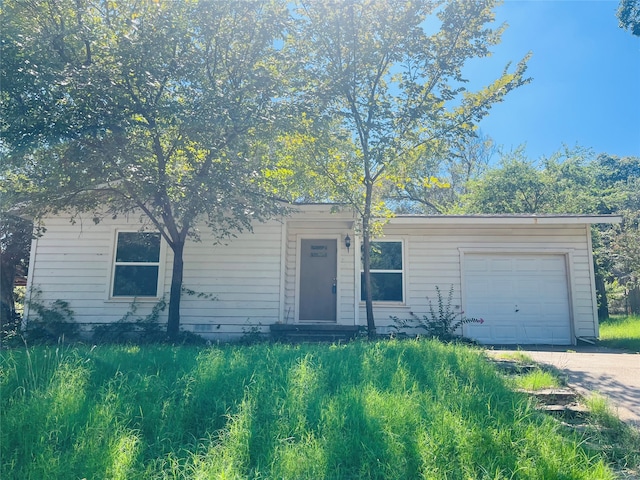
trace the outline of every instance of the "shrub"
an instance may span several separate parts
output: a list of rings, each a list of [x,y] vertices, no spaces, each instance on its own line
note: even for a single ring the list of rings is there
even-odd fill
[[[22,320],[22,316],[15,310],[11,310],[7,304],[3,303],[0,306],[1,313],[0,314],[0,347],[10,346],[14,346],[21,343],[20,332],[20,328]]]
[[[134,301],[131,305],[130,310],[118,321],[111,323],[94,326],[92,330],[92,340],[97,343],[120,344],[144,344],[163,343],[169,340],[165,331],[159,321],[160,313],[166,310],[167,304],[164,298],[154,305],[150,313],[144,317],[133,318],[137,312],[138,304]],[[171,339],[171,343],[185,345],[204,345],[207,341],[202,337],[194,333],[182,330],[176,338]]]
[[[453,294],[453,286],[452,284],[445,303],[440,287],[436,285],[437,301],[437,311],[429,298],[429,310],[428,314],[419,317],[410,311],[411,318],[407,319],[401,319],[395,315],[391,317],[395,325],[392,327],[399,333],[408,333],[407,331],[423,330],[425,336],[438,339],[442,341],[449,341],[460,339],[461,335],[458,334],[458,330],[463,324],[472,323],[484,323],[484,319],[466,317],[462,311],[458,312],[452,304]]]
[[[33,294],[28,302],[29,312],[28,320],[25,332],[25,338],[31,343],[58,343],[61,339],[72,340],[77,340],[80,336],[80,330],[79,326],[74,319],[74,313],[67,301],[58,299],[46,306],[40,299],[41,292],[35,289]]]
[[[103,343],[156,343],[165,340],[166,335],[162,330],[158,322],[160,313],[166,309],[166,300],[162,299],[154,305],[150,314],[144,317],[133,319],[138,309],[138,303],[134,301],[131,305],[130,310],[119,320],[115,322],[101,325],[94,326],[92,330],[94,342]]]

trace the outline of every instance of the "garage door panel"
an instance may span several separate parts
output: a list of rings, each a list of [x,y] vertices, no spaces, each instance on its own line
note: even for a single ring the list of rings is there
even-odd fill
[[[544,307],[537,302],[526,301],[522,301],[517,304],[517,308],[512,310],[514,316],[521,321],[527,319],[526,317],[532,316],[535,318],[541,317],[544,313]]]
[[[565,261],[564,257],[560,256],[553,256],[555,257],[543,258],[540,261],[540,270],[544,272],[555,271],[565,271]]]
[[[517,277],[511,282],[516,284],[516,288],[513,290],[517,291],[517,294],[514,293],[517,299],[522,302],[526,300],[541,294],[541,290],[545,288],[543,284],[537,279],[533,278],[527,278]],[[520,272],[519,275],[526,275],[526,273]]]
[[[464,283],[466,316],[485,319],[484,324],[469,324],[464,327],[464,334],[483,343],[528,344],[570,344],[572,339],[570,323],[569,292],[564,255],[468,254],[465,258]],[[473,265],[472,271],[467,270],[468,265]]]
[[[505,259],[497,258],[490,261],[490,272],[509,272],[513,270],[513,263],[511,259]]]
[[[514,272],[525,272],[530,273],[539,271],[539,266],[538,262],[534,259],[528,258],[519,258],[514,260]]]
[[[482,274],[487,271],[487,266],[488,262],[486,259],[478,258],[473,258],[466,261],[465,268],[466,272],[471,275],[475,272],[479,272]]]

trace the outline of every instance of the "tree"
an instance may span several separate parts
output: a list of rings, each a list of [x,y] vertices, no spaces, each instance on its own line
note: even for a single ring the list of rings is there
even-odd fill
[[[597,253],[597,258],[604,266],[608,282],[623,286],[625,290],[625,312],[635,314],[640,314],[640,157],[619,157],[602,154],[597,157],[595,164],[597,171],[597,179],[605,213],[614,212],[622,215],[622,223],[605,229],[601,233],[601,239]]]
[[[620,0],[619,9],[618,7],[617,15],[620,27],[629,30],[634,36],[640,36],[640,0]]]
[[[275,123],[282,98],[278,44],[290,16],[285,2],[253,0],[242,1],[134,0],[91,2],[84,0],[62,0],[54,2],[5,1],[2,12],[3,37],[2,48],[0,141],[8,162],[0,178],[25,194],[37,216],[52,211],[91,212],[98,222],[101,217],[143,212],[174,253],[167,328],[169,338],[179,332],[184,248],[187,237],[198,239],[197,223],[203,220],[219,240],[245,229],[250,229],[252,220],[262,220],[283,210],[263,189],[261,173],[267,159],[261,154],[264,135]]]
[[[467,187],[467,193],[461,197],[459,211],[466,213],[572,213],[576,214],[603,213],[602,199],[597,193],[599,187],[591,151],[582,148],[564,149],[547,158],[534,161],[527,158],[522,146],[514,151],[503,154],[498,167],[490,168],[477,179],[470,182]]]
[[[375,331],[371,292],[370,257],[371,238],[375,227],[374,218],[385,211],[384,205],[377,203],[380,185],[387,181],[403,184],[408,164],[443,150],[444,146],[471,133],[475,124],[486,115],[493,104],[501,101],[508,92],[525,83],[526,57],[510,73],[506,67],[499,79],[475,92],[468,91],[463,68],[468,59],[489,56],[491,47],[499,42],[503,27],[493,30],[489,25],[494,19],[493,2],[452,1],[448,2],[384,0],[350,1],[302,0],[297,11],[299,23],[295,38],[290,45],[296,57],[305,59],[303,65],[307,78],[302,98],[312,121],[324,126],[326,117],[337,121],[339,134],[346,133],[352,150],[342,155],[321,155],[308,167],[319,172],[328,184],[342,186],[334,191],[334,198],[351,206],[358,213],[363,241],[363,264],[368,332],[373,336]],[[347,187],[342,181],[353,181]],[[352,168],[347,174],[343,168]]]
[[[620,158],[607,155],[594,156],[591,151],[579,148],[561,150],[551,157],[537,162],[527,159],[522,149],[504,155],[499,166],[488,170],[479,178],[468,185],[468,193],[461,197],[459,211],[466,213],[546,213],[601,214],[618,213],[624,217],[620,226],[601,226],[592,228],[596,287],[599,300],[599,315],[600,319],[608,317],[608,302],[605,282],[615,280],[627,289],[629,309],[634,313],[640,310],[640,276],[638,250],[640,235],[638,231],[640,204],[640,159],[633,157]]]
[[[487,136],[473,135],[458,140],[442,155],[422,158],[411,166],[411,171],[406,173],[404,182],[394,183],[388,182],[388,189],[383,195],[392,205],[395,213],[442,214],[454,211],[460,197],[467,193],[467,188],[471,180],[477,179],[481,174],[487,170],[489,163],[496,150],[493,140]],[[434,188],[433,175],[446,185],[446,188]]]
[[[16,319],[15,306],[14,289],[16,276],[20,273],[25,274],[27,270],[29,258],[29,251],[33,233],[33,223],[10,214],[4,213],[0,218],[0,341],[5,332],[5,327],[9,325]]]

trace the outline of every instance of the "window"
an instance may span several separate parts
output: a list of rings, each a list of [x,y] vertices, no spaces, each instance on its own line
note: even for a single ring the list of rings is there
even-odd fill
[[[118,232],[114,267],[112,297],[158,297],[158,284],[160,265],[160,245],[161,241],[159,233],[125,232]]]
[[[370,258],[372,295],[373,301],[384,302],[403,302],[403,262],[402,241],[378,241],[370,243]],[[364,274],[362,271],[361,276],[361,300],[364,301],[366,297],[365,290]]]

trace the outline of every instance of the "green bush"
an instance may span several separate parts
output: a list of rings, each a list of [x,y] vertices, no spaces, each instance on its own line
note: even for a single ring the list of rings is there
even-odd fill
[[[69,302],[58,299],[46,306],[40,299],[40,292],[36,290],[28,302],[29,313],[24,334],[25,340],[31,344],[54,344],[60,342],[61,340],[72,341],[80,339],[80,326],[75,322],[74,313],[70,306]]]
[[[407,319],[401,319],[395,315],[391,317],[394,322],[393,328],[396,332],[401,334],[414,333],[425,335],[429,338],[434,338],[444,341],[449,341],[460,339],[461,335],[458,334],[458,330],[462,325],[470,323],[484,323],[484,319],[470,318],[465,316],[463,312],[458,312],[452,304],[454,289],[451,285],[446,301],[443,297],[440,288],[436,285],[437,301],[437,310],[429,298],[429,314],[419,317],[410,311],[411,318]]]

